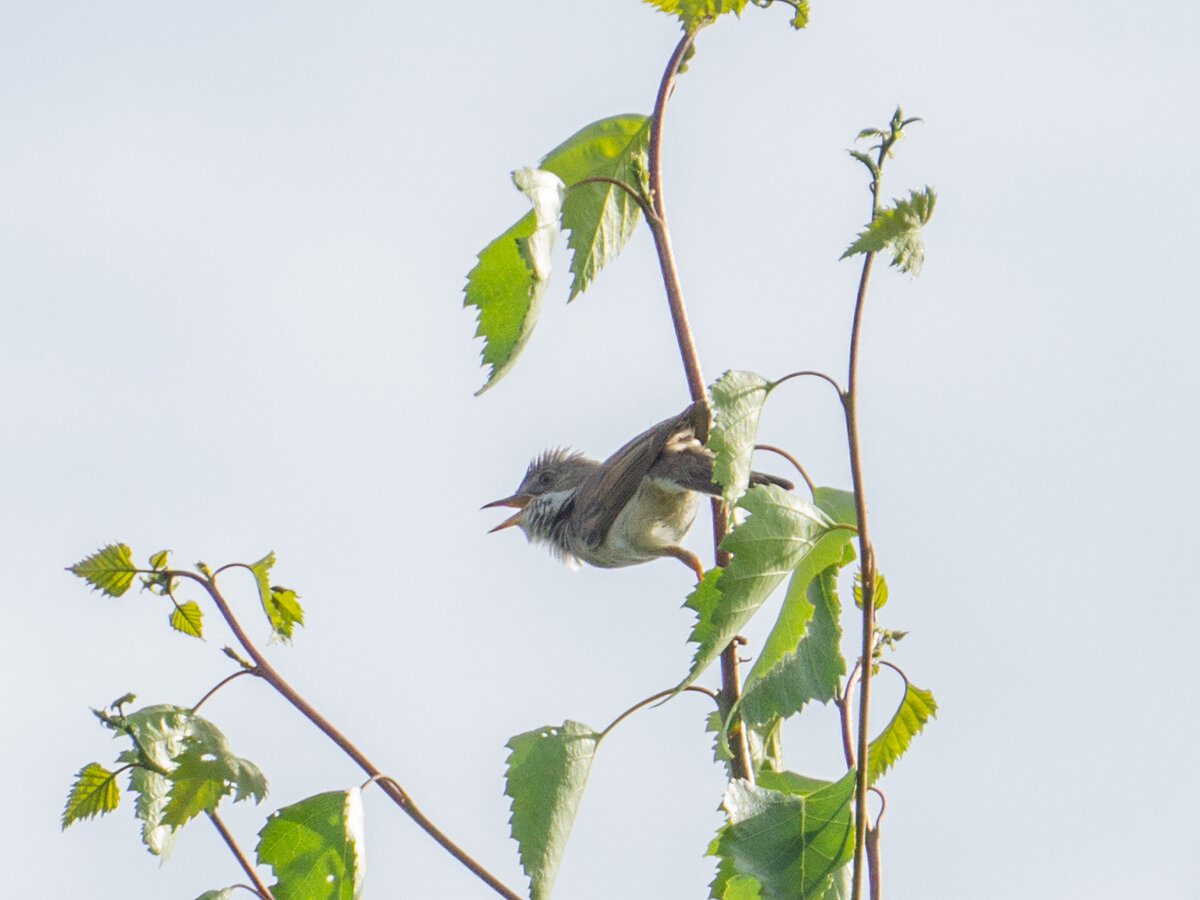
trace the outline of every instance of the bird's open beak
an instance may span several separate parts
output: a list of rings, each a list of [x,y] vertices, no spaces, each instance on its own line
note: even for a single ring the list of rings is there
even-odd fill
[[[500,507],[514,507],[518,511],[500,524],[489,530],[490,533],[517,525],[524,513],[525,508],[533,497],[528,494],[518,494],[485,504],[481,509]]]

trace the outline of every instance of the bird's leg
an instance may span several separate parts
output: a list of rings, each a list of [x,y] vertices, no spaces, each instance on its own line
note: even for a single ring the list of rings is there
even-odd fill
[[[662,549],[664,554],[678,559],[694,571],[697,577],[698,582],[703,580],[704,572],[703,566],[699,558],[693,553],[679,546],[669,546]]]

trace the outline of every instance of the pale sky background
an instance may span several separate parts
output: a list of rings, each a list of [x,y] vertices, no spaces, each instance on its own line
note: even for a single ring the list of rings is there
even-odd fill
[[[478,506],[512,491],[533,453],[563,443],[602,456],[688,399],[647,231],[569,308],[564,254],[540,324],[517,368],[487,395],[460,289],[477,251],[525,210],[508,177],[596,118],[648,110],[678,28],[639,2],[406,3],[16,3],[0,3],[0,417],[6,731],[0,849],[7,897],[189,898],[243,878],[207,823],[189,825],[163,867],[143,849],[128,797],[115,814],[59,832],[60,809],[75,771],[120,751],[87,710],[134,690],[140,701],[192,704],[230,669],[214,612],[205,644],[168,631],[164,601],[134,590],[119,601],[94,594],[62,569],[110,540],[129,542],[139,560],[166,546],[176,563],[250,561],[276,551],[275,580],[300,591],[309,624],[271,659],[442,826],[507,883],[524,891],[501,785],[509,736],[573,717],[600,729],[630,704],[678,681],[690,660],[687,570],[670,560],[619,571],[570,571],[513,532],[487,535],[499,516]],[[911,631],[894,660],[940,701],[940,714],[885,781],[884,874],[888,900],[1200,896],[1193,749],[1200,738],[1195,574],[1197,314],[1193,282],[1200,131],[1200,12],[1194,3],[1018,2],[1008,4],[813,0],[811,27],[792,33],[783,4],[708,28],[669,108],[665,194],[697,342],[709,381],[731,366],[775,376],[806,367],[842,374],[857,265],[836,260],[869,214],[864,174],[844,153],[860,127],[885,124],[896,104],[921,117],[885,176],[889,197],[931,183],[940,196],[919,280],[876,268],[863,347],[862,422],[874,539],[892,594],[882,624]],[[703,697],[687,696],[632,718],[604,742],[555,888],[558,898],[704,898],[715,861],[701,855],[720,820],[721,769],[711,763]],[[272,782],[267,804],[225,812],[247,848],[272,808],[362,781],[358,770],[266,688],[242,678],[204,708]],[[385,799],[367,797],[368,897],[493,897]],[[837,405],[824,385],[792,382],[768,406],[761,438],[790,447],[822,484],[849,484]],[[787,729],[788,765],[815,777],[841,774],[834,716],[818,707]],[[267,637],[248,581],[225,583],[255,637]],[[774,616],[775,599],[747,631],[752,654]],[[882,677],[875,721],[884,722],[897,693]],[[705,553],[706,520],[689,541]]]

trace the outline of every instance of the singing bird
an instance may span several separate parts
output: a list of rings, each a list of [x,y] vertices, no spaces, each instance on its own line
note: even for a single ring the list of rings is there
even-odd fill
[[[719,496],[722,488],[713,481],[713,454],[696,439],[696,418],[707,413],[701,405],[695,403],[681,413],[659,423],[628,442],[602,463],[566,449],[549,450],[532,461],[515,494],[482,507],[513,507],[518,511],[490,531],[519,526],[531,542],[546,544],[555,555],[574,567],[581,561],[603,568],[624,567],[667,556],[681,560],[702,579],[703,567],[697,556],[679,545],[695,519],[701,495]],[[791,491],[794,485],[785,479],[753,471],[750,484],[774,484]]]

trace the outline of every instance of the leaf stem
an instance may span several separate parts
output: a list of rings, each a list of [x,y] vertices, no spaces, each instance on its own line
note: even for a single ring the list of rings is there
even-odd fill
[[[253,670],[244,668],[224,678],[202,696],[202,698],[190,709],[193,714],[213,695],[219,690],[234,679],[247,674],[252,674]]]
[[[645,197],[626,182],[613,177],[600,175],[592,175],[579,180],[570,185],[565,189],[569,192],[579,187],[590,184],[605,183],[613,185],[625,191],[639,206],[648,222],[658,221],[658,214]]]
[[[770,385],[772,390],[781,384],[791,379],[806,376],[816,377],[822,379],[831,385],[841,398],[843,392],[841,387],[835,379],[823,372],[815,370],[806,370],[796,372],[790,373],[777,380]]]
[[[274,900],[273,894],[261,879],[255,868],[240,847],[233,836],[214,809],[206,814],[233,854],[247,876],[253,884],[255,892],[265,900]]]
[[[601,731],[597,740],[601,739],[614,729],[618,724],[633,713],[658,700],[675,694],[677,689],[671,688],[659,692],[635,704],[616,717],[606,728]],[[687,685],[681,691],[691,691],[703,693],[719,703],[719,695],[707,688],[695,685]]]
[[[801,476],[809,489],[811,494],[815,495],[815,487],[813,482],[803,467],[796,458],[783,449],[773,445],[759,444],[755,444],[755,449],[775,453],[781,456],[793,465]]]
[[[239,643],[254,663],[253,673],[261,677],[345,753],[370,777],[382,776],[382,772],[367,758],[365,754],[299,694],[271,665],[247,635],[215,584],[216,572],[208,579],[188,571],[180,570],[170,574],[190,578],[202,585],[233,632]],[[448,837],[420,812],[409,796],[394,779],[388,776],[378,779],[381,788],[414,822],[457,860],[496,892],[508,900],[522,900],[521,896],[506,886]]]

